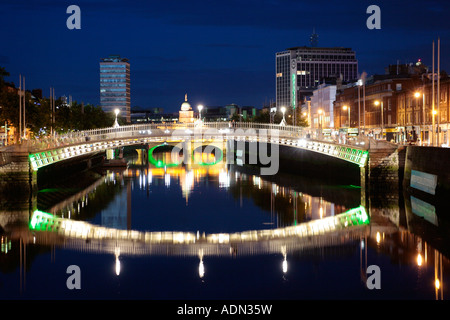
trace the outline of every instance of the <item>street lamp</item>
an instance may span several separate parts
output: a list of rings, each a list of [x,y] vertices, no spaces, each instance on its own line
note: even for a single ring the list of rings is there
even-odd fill
[[[283,118],[280,124],[281,125],[286,125],[285,114],[286,109],[283,105],[280,109],[283,115]]]
[[[436,145],[435,144],[435,142],[436,138],[435,140],[437,129],[435,127],[435,117],[438,113],[436,109],[433,109],[432,112],[432,146]]]
[[[344,105],[343,108],[344,111],[348,109],[348,126],[350,129],[350,107],[346,105]]]
[[[358,93],[358,136],[360,135],[361,117],[361,103],[360,99],[361,93],[360,94],[361,88],[362,84],[363,86],[363,81],[362,79],[358,79],[357,83]]]
[[[383,109],[384,109],[383,106],[383,101],[379,102],[381,101],[376,100],[375,103],[376,106],[381,105],[381,138],[384,139],[384,124]]]
[[[323,110],[321,109],[318,110],[319,118],[319,127],[321,131],[322,129],[322,116]]]
[[[197,107],[199,111],[199,120],[201,120],[201,112],[203,108],[203,105],[198,105],[198,107]]]
[[[418,97],[419,99],[421,97],[421,93],[417,91],[414,94],[415,99],[416,97],[416,108],[414,109],[417,109],[418,107]],[[421,143],[423,142],[422,131],[422,127],[420,123],[420,121],[418,121],[419,123],[420,133],[421,139]],[[414,111],[416,110],[413,110],[413,115],[414,113]]]
[[[115,115],[115,121],[113,127],[115,128],[119,127],[118,121],[117,119],[118,115],[120,112],[120,111],[117,107],[114,111]]]

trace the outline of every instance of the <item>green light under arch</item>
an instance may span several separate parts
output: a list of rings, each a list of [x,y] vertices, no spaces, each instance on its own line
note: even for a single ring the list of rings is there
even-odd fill
[[[158,168],[170,167],[174,167],[179,165],[182,163],[170,163],[168,164],[163,161],[159,160],[156,160],[153,155],[154,150],[159,147],[168,145],[166,144],[161,144],[153,147],[149,149],[148,154],[148,159],[151,164]],[[204,166],[211,166],[216,164],[222,161],[223,159],[223,151],[218,147],[214,147],[220,151],[220,155],[216,161],[210,162],[204,162],[194,163],[196,164]],[[193,151],[192,152],[192,159],[194,159],[194,154],[195,150]]]
[[[171,163],[167,164],[164,162],[160,160],[156,160],[153,156],[153,151],[157,148],[162,146],[166,146],[168,144],[162,144],[152,147],[148,152],[148,159],[151,164],[158,168],[170,167],[174,167],[180,165],[180,163]]]

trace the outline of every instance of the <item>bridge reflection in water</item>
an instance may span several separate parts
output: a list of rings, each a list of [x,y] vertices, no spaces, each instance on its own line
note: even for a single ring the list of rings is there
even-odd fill
[[[231,257],[240,256],[270,254],[280,255],[280,266],[284,274],[288,269],[289,254],[296,255],[316,249],[337,248],[357,243],[360,251],[361,278],[364,282],[367,265],[367,248],[371,245],[378,251],[391,255],[393,250],[404,250],[407,254],[399,260],[412,259],[419,269],[434,264],[436,296],[443,298],[443,259],[445,265],[447,260],[440,251],[434,248],[425,240],[375,214],[369,214],[368,209],[360,205],[350,210],[348,206],[327,201],[327,197],[318,197],[299,192],[295,189],[267,181],[260,177],[231,170],[220,163],[209,166],[202,165],[163,167],[159,168],[150,166],[139,158],[130,162],[129,168],[123,171],[110,172],[85,189],[46,209],[33,211],[27,228],[11,233],[8,239],[2,236],[2,252],[11,250],[11,246],[7,244],[20,238],[21,247],[26,248],[28,244],[54,247],[91,253],[106,253],[115,258],[116,275],[120,274],[121,256],[155,255],[164,256],[192,256],[198,258],[198,276],[205,277],[205,258],[209,256]],[[171,181],[177,178],[184,198],[188,201],[191,193],[202,178],[209,174],[216,177],[220,188],[233,188],[237,181],[247,180],[259,193],[265,190],[270,193],[270,212],[275,211],[272,197],[279,196],[286,199],[292,214],[289,219],[282,214],[287,208],[281,209],[274,213],[276,220],[270,229],[258,229],[239,232],[216,233],[166,231],[145,231],[131,230],[129,223],[122,229],[85,222],[79,214],[85,207],[94,203],[95,193],[106,182],[122,185],[122,192],[129,193],[132,185],[142,190],[148,189],[152,184],[162,182],[164,187],[170,187]],[[248,191],[249,187],[241,184],[237,189]],[[128,211],[128,207],[116,208],[116,210]],[[3,239],[7,245],[3,251]]]
[[[28,234],[22,234],[23,242],[29,243],[54,246],[86,252],[101,253],[110,253],[116,257],[116,271],[120,272],[120,255],[160,255],[195,256],[199,258],[199,275],[203,277],[204,271],[203,259],[207,256],[238,256],[276,253],[283,256],[283,272],[287,271],[287,257],[289,253],[308,249],[338,246],[365,238],[369,235],[369,217],[365,208],[361,206],[346,211],[323,199],[310,196],[265,180],[260,177],[230,170],[223,161],[216,161],[215,155],[195,154],[193,163],[188,166],[166,165],[177,162],[170,153],[165,152],[156,160],[151,161],[149,166],[138,150],[139,157],[129,162],[129,167],[122,172],[110,172],[103,178],[81,192],[54,206],[47,213],[36,209],[31,216]],[[251,184],[260,191],[267,189],[271,196],[271,215],[275,215],[274,210],[275,197],[289,198],[292,206],[293,221],[287,221],[286,217],[267,224],[276,226],[270,229],[251,230],[229,233],[180,232],[176,231],[144,232],[130,229],[130,224],[124,229],[112,228],[76,220],[77,204],[77,197],[82,200],[82,207],[90,194],[101,183],[126,179],[139,182],[139,189],[149,188],[154,179],[162,178],[166,187],[170,186],[171,179],[178,178],[186,203],[196,183],[207,174],[218,177],[219,188],[229,188],[232,183],[232,174],[235,181],[251,178]],[[304,211],[303,220],[297,217],[298,211]],[[130,193],[131,183],[127,183],[126,192]],[[119,210],[130,210],[128,206]],[[303,208],[296,208],[300,203]],[[343,213],[335,214],[340,209]]]
[[[142,232],[130,230],[122,230],[93,225],[85,222],[62,218],[36,210],[33,214],[30,223],[30,230],[34,231],[31,236],[33,243],[57,245],[66,248],[103,253],[135,255],[169,255],[198,256],[202,258],[207,255],[217,255],[221,256],[276,253],[282,253],[285,257],[288,252],[307,248],[339,245],[368,235],[369,218],[363,206],[338,215],[308,222],[289,227],[261,230],[252,230],[234,233],[225,233],[201,234],[197,233],[168,231],[164,232]]]

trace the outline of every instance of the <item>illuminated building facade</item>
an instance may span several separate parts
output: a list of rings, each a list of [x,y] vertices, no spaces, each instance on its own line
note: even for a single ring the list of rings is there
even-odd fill
[[[358,63],[355,52],[349,48],[337,47],[333,48],[309,47],[293,47],[281,52],[276,53],[276,105],[278,110],[282,106],[294,108],[300,107],[304,98],[312,95],[313,91],[317,88],[324,78],[339,78],[344,82],[355,80],[358,78]]]
[[[125,118],[128,123],[131,121],[130,116],[130,65],[128,60],[117,55],[111,55],[107,58],[100,59],[100,105],[105,112],[114,112],[115,109],[119,109],[121,117]]]

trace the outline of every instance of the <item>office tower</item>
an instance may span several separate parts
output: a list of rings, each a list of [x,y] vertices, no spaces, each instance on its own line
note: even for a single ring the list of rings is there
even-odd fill
[[[358,64],[355,53],[350,48],[336,47],[332,48],[318,47],[304,47],[297,47],[289,48],[284,51],[276,53],[276,102],[277,108],[284,106],[288,108],[294,108],[301,107],[301,104],[305,97],[311,96],[313,92],[325,78],[338,78],[345,82],[358,79]],[[313,43],[316,44],[316,34]]]
[[[128,59],[122,58],[118,55],[111,55],[107,58],[100,59],[100,105],[105,112],[112,112],[116,109],[120,110],[119,116],[125,118],[127,122],[131,122],[130,113],[130,66]]]

